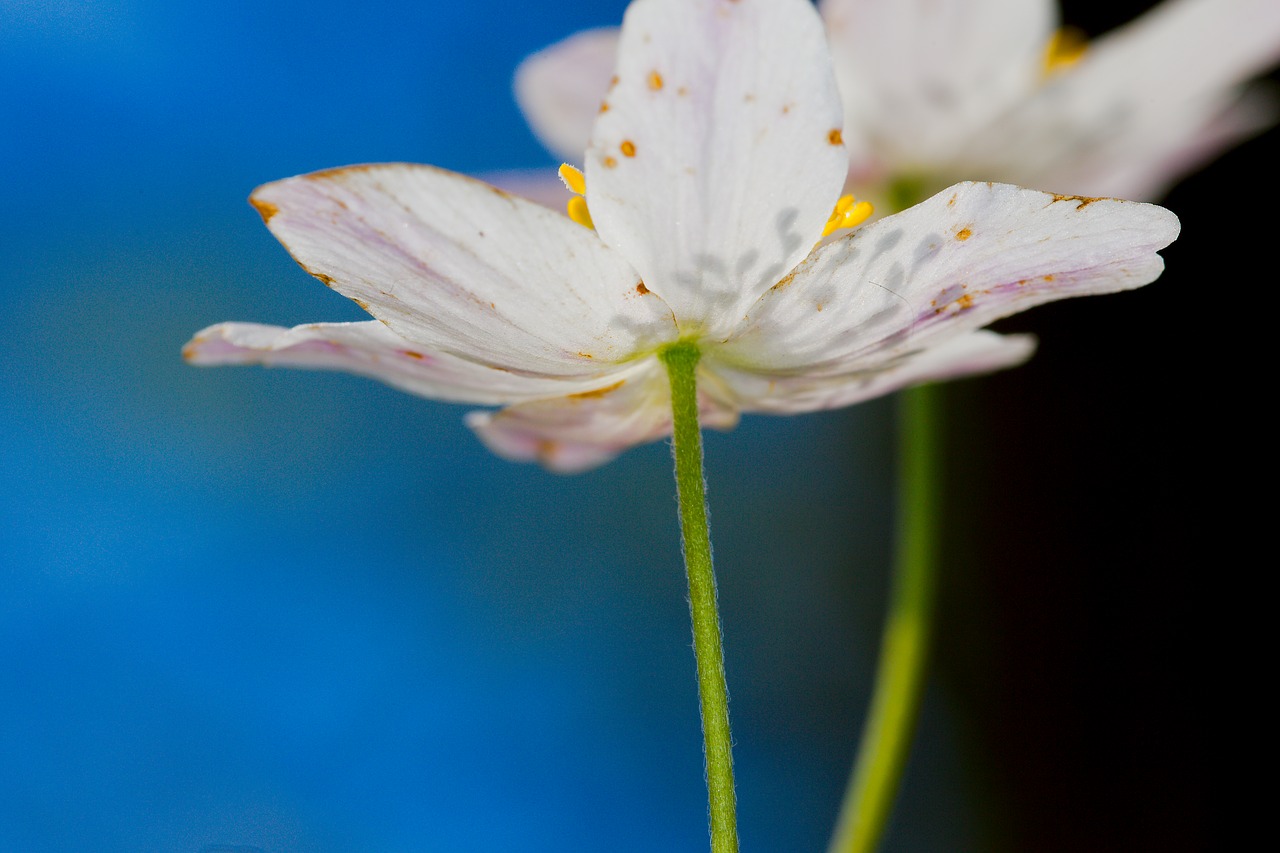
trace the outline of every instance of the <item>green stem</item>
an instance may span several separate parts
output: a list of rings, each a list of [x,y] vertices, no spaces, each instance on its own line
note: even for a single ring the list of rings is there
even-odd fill
[[[883,835],[908,755],[923,692],[931,628],[937,555],[938,457],[939,387],[927,384],[899,393],[899,459],[898,528],[889,613],[884,628],[872,703],[829,853],[873,853]]]
[[[704,743],[712,853],[737,853],[736,804],[733,775],[728,700],[706,504],[696,385],[696,369],[701,353],[692,342],[680,342],[667,347],[661,355],[668,372],[672,392],[674,456],[683,549],[688,581]]]

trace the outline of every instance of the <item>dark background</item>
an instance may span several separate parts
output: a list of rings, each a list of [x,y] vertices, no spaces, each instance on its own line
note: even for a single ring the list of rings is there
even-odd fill
[[[260,852],[705,850],[705,794],[669,450],[660,442],[581,477],[563,478],[492,458],[461,424],[462,408],[419,400],[352,376],[250,369],[195,370],[177,356],[192,332],[221,319],[289,323],[362,318],[360,311],[298,270],[244,201],[256,184],[312,169],[377,160],[416,160],[468,172],[556,165],[528,132],[510,94],[510,73],[524,55],[583,27],[617,23],[623,3],[557,2],[484,7],[400,2],[0,2],[0,151],[7,203],[0,205],[0,295],[7,305],[0,355],[0,851]],[[948,386],[947,544],[936,664],[913,757],[884,851],[1212,850],[1209,804],[1229,659],[1237,648],[1231,592],[1246,585],[1244,482],[1259,480],[1262,414],[1240,397],[1257,363],[1246,294],[1275,280],[1262,269],[1271,221],[1252,206],[1276,196],[1274,130],[1188,178],[1164,200],[1184,223],[1161,280],[1135,292],[1044,306],[998,326],[1039,335],[1041,350],[1024,368]],[[726,635],[744,850],[821,851],[831,827],[866,704],[885,594],[892,506],[892,399],[798,418],[748,417],[734,433],[707,435],[709,491]],[[1067,3],[1066,18],[1096,36],[1148,5]]]
[[[1026,367],[946,389],[955,414],[949,452],[949,550],[937,668],[963,719],[965,755],[987,795],[981,798],[1001,849],[1045,851],[1199,851],[1223,848],[1222,779],[1229,755],[1250,753],[1249,687],[1230,686],[1256,640],[1249,627],[1259,609],[1235,593],[1253,587],[1259,557],[1267,553],[1265,512],[1250,486],[1271,471],[1271,440],[1243,391],[1267,387],[1259,341],[1249,334],[1248,296],[1274,279],[1262,257],[1273,236],[1268,218],[1247,213],[1277,192],[1277,132],[1273,130],[1234,149],[1183,181],[1161,201],[1181,217],[1181,238],[1164,252],[1168,271],[1152,286],[1101,300],[1067,301],[1002,321],[996,329],[1037,333],[1041,349]],[[1096,36],[1149,5],[1142,3],[1065,4],[1066,20]]]

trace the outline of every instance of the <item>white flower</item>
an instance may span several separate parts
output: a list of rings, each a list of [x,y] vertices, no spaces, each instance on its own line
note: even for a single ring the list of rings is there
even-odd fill
[[[585,185],[594,231],[540,205],[439,168],[405,164],[354,166],[290,178],[260,187],[251,197],[267,224],[304,268],[368,310],[376,321],[285,328],[239,323],[219,324],[197,334],[184,352],[196,364],[256,363],[352,371],[434,399],[502,407],[468,414],[467,422],[495,453],[569,472],[592,468],[631,446],[671,433],[670,390],[659,352],[676,341],[696,343],[702,424],[729,429],[743,412],[795,413],[847,405],[916,383],[1009,367],[1030,356],[1033,340],[982,330],[996,319],[1054,299],[1135,288],[1156,279],[1164,265],[1157,252],[1177,237],[1178,221],[1169,211],[1151,204],[1052,195],[1000,184],[960,183],[913,208],[817,245],[842,189],[847,166],[841,110],[821,20],[807,0],[635,0],[626,13],[617,53],[616,80],[594,125],[585,160]]]
[[[918,191],[931,192],[959,180],[995,180],[1060,192],[1153,200],[1174,182],[1228,147],[1276,122],[1277,103],[1271,92],[1243,85],[1280,61],[1280,3],[1275,0],[1166,0],[1139,18],[1086,46],[1062,35],[1056,0],[820,0],[845,109],[844,140],[850,151],[850,189],[882,201],[894,181],[907,181]],[[585,147],[592,119],[607,85],[617,31],[599,29],[579,33],[528,58],[516,72],[516,95],[535,133],[558,156],[573,161]]]

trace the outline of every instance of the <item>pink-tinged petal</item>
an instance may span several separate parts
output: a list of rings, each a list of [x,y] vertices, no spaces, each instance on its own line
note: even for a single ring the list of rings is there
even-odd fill
[[[585,393],[523,403],[494,412],[480,411],[469,413],[466,420],[489,449],[508,460],[537,462],[559,473],[578,473],[605,463],[630,447],[658,440],[671,434],[670,388],[664,367],[655,357],[636,364],[630,371],[618,374],[614,384]],[[712,395],[713,382],[700,381],[701,424],[706,428],[731,429],[738,421],[738,412]]]
[[[394,333],[379,321],[351,323],[320,323],[289,328],[251,323],[223,323],[201,330],[182,350],[188,363],[205,366],[228,365],[258,365],[341,371],[369,377],[413,394],[442,401],[489,405],[503,405],[552,395],[591,392],[594,388],[613,384],[612,374],[626,369],[615,367],[588,379],[570,380],[520,375],[439,352],[424,351]]]
[[[1169,210],[1146,203],[1054,195],[1007,185],[966,183],[956,185],[906,211],[871,223],[816,251],[796,272],[762,297],[733,337],[717,353],[718,359],[764,373],[847,374],[897,360],[905,353],[928,348],[1049,300],[1138,288],[1160,276],[1164,260],[1156,253],[1177,238],[1180,223]]]
[[[808,0],[636,0],[626,11],[618,54],[617,80],[596,123],[586,161],[587,200],[599,235],[635,265],[647,285],[671,306],[684,331],[725,332],[762,292],[783,276],[812,248],[833,208],[847,170],[840,107],[820,19]]]
[[[822,0],[818,6],[828,29],[845,112],[846,143],[850,146],[852,172],[857,178],[872,179],[878,171],[928,168],[951,157],[956,146],[1026,96],[1040,83],[1045,47],[1057,23],[1057,4],[1051,0]]]
[[[1161,133],[1161,139],[1151,139],[1138,156],[1124,158],[1112,157],[1084,163],[1080,169],[1071,169],[1067,178],[1082,187],[1113,187],[1112,194],[1125,198],[1160,198],[1181,178],[1233,147],[1273,126],[1280,117],[1280,97],[1265,86],[1242,93],[1240,98],[1196,123],[1187,132],[1171,135]]]
[[[589,377],[599,373],[601,363],[621,361],[676,337],[671,310],[643,287],[635,271],[591,231],[542,206],[461,175],[422,165],[382,164],[329,170],[279,181],[257,188],[251,198],[268,227],[305,269],[353,300],[415,346],[530,375]]]
[[[477,174],[480,180],[510,194],[519,196],[561,213],[565,212],[567,203],[573,195],[566,187],[555,168],[548,167],[544,169],[506,170]]]
[[[1058,191],[1149,198],[1202,161],[1187,157],[1195,140],[1230,112],[1248,80],[1280,63],[1280,4],[1274,0],[1166,0],[1138,19],[1097,40],[1078,63],[1050,78],[1033,98],[977,136],[957,156],[969,164],[970,177],[996,178]],[[1136,163],[1145,165],[1142,182],[1130,171],[1124,180],[1111,184],[1111,176]],[[1275,105],[1268,106],[1268,122],[1275,120]],[[1200,150],[1206,155],[1221,149],[1208,145]],[[1152,165],[1161,164],[1170,171],[1155,171]],[[1250,101],[1248,109],[1257,109],[1262,102]]]
[[[535,135],[557,157],[574,164],[580,163],[589,141],[593,124],[599,112],[613,74],[617,53],[618,31],[614,28],[598,28],[577,33],[527,57],[517,68],[513,82],[516,99]]]
[[[1035,339],[1028,335],[1003,336],[989,331],[979,330],[943,340],[933,347],[905,352],[891,361],[878,360],[865,370],[833,375],[813,376],[806,374],[770,374],[738,369],[728,365],[716,367],[716,372],[742,411],[778,414],[791,414],[837,408],[861,402],[918,384],[983,374],[1019,365],[1030,358],[1035,348]]]

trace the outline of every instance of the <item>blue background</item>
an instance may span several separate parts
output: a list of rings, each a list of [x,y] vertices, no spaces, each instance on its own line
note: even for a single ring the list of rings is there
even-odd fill
[[[658,443],[572,479],[492,458],[461,424],[462,408],[412,398],[363,379],[336,374],[187,367],[177,353],[195,330],[224,319],[289,324],[365,316],[297,268],[245,202],[252,187],[290,174],[358,162],[410,159],[468,172],[556,165],[527,130],[511,95],[511,73],[523,56],[582,27],[617,23],[618,0],[471,6],[404,2],[0,2],[0,299],[0,852],[697,851],[707,847],[695,684],[668,446]],[[1249,273],[1263,230],[1220,199],[1260,169],[1275,133],[1244,146],[1187,182],[1167,200],[1185,223],[1161,283],[1137,293],[1041,309],[1004,327],[1042,334],[1042,352],[1026,369],[955,385],[950,530],[938,668],[886,851],[1201,849],[1200,692],[1213,590],[1197,572],[1218,532],[1212,484],[1230,452],[1208,395],[1223,394],[1214,365],[1249,309],[1243,297],[1218,295]],[[749,416],[734,433],[706,436],[711,508],[727,647],[744,850],[821,851],[829,832],[864,709],[884,599],[892,491],[891,400],[789,420]],[[1142,7],[1067,7],[1096,34]]]

